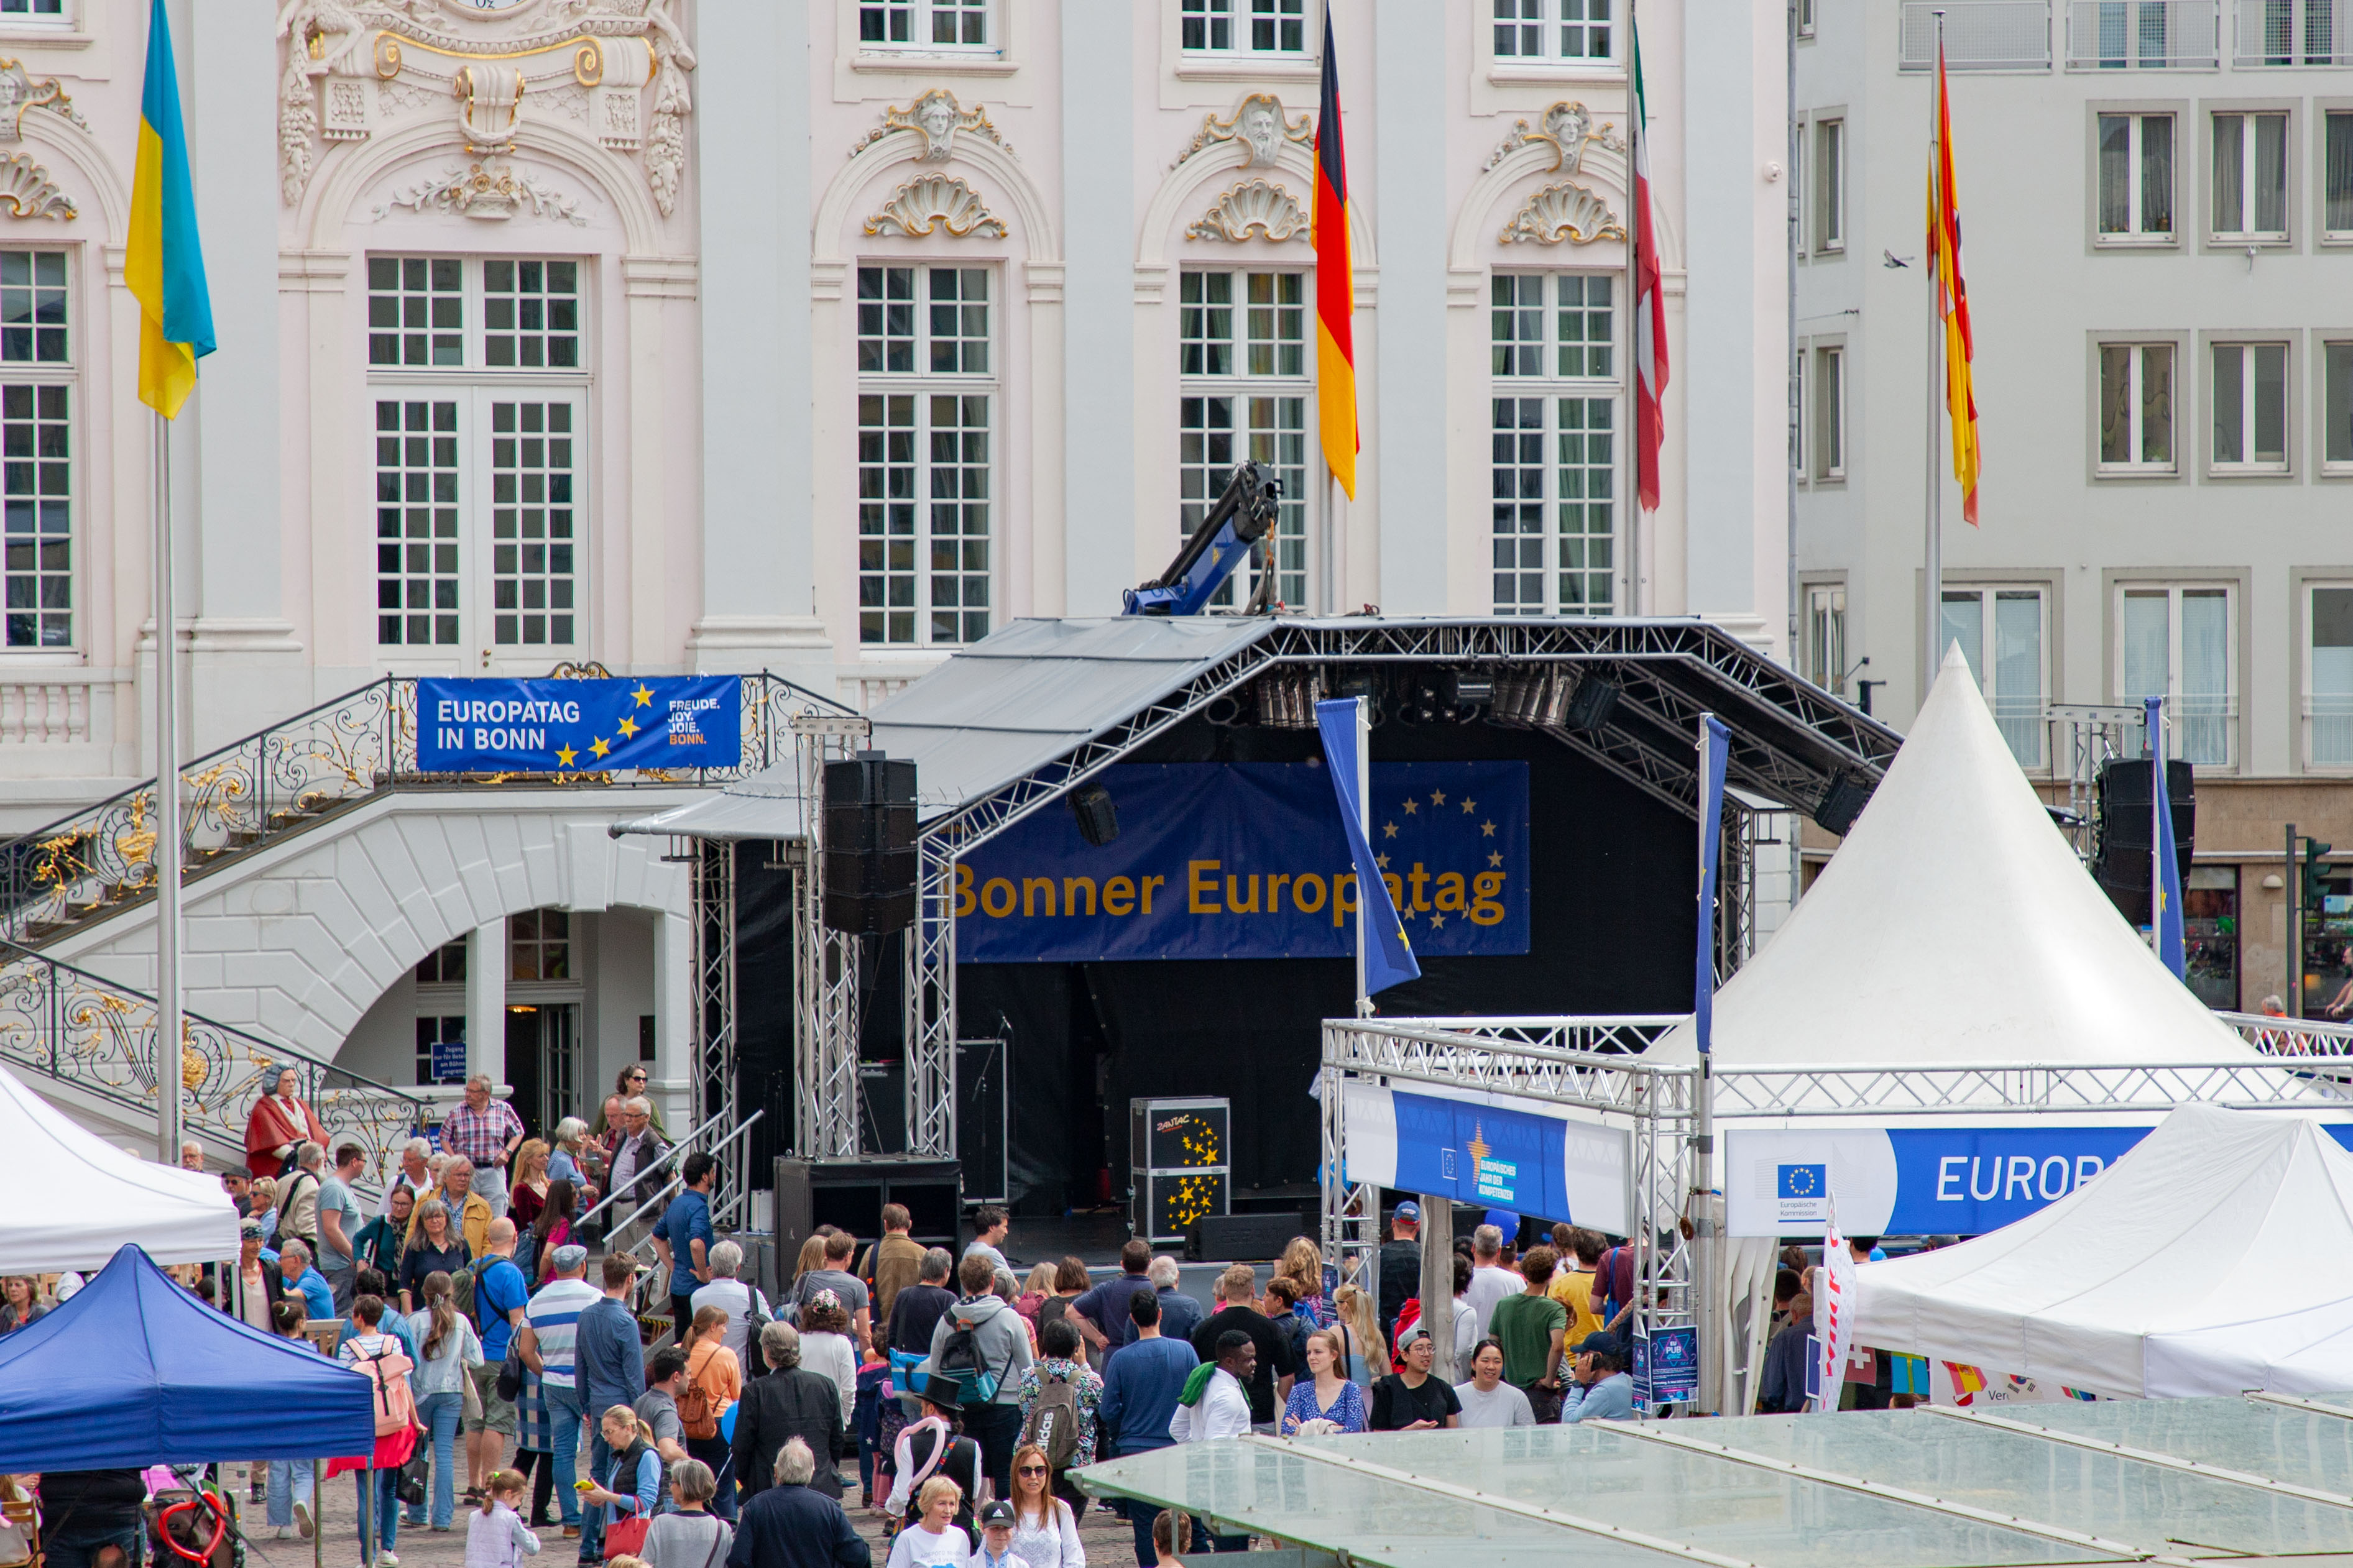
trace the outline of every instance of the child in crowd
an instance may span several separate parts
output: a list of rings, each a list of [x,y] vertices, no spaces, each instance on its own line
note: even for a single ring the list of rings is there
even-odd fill
[[[537,1555],[542,1546],[536,1534],[528,1528],[518,1510],[529,1483],[524,1476],[512,1469],[499,1469],[489,1477],[478,1512],[469,1520],[465,1568],[516,1568],[523,1555]]]

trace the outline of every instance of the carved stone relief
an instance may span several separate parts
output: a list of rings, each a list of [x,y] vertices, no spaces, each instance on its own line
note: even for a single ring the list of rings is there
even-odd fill
[[[665,216],[674,213],[681,194],[694,50],[673,13],[683,0],[526,0],[492,13],[447,0],[280,0],[277,30],[284,60],[280,79],[279,138],[282,200],[294,205],[336,143],[357,142],[423,116],[448,115],[449,143],[480,156],[506,152],[527,124],[563,123],[640,163],[656,207]],[[6,95],[5,67],[0,65],[0,100]]]
[[[373,214],[380,221],[397,207],[423,213],[446,213],[487,221],[502,221],[527,208],[533,215],[581,226],[587,221],[579,212],[579,198],[565,195],[547,185],[539,175],[495,162],[475,162],[396,193]]]
[[[1590,190],[1565,180],[1539,188],[1525,200],[1498,237],[1502,243],[1529,242],[1553,246],[1566,240],[1584,246],[1604,238],[1626,239],[1626,230],[1604,200]]]
[[[1223,194],[1186,232],[1187,238],[1218,239],[1239,243],[1258,235],[1271,241],[1308,241],[1312,237],[1312,217],[1284,188],[1261,177],[1240,181]]]
[[[1518,120],[1482,165],[1482,172],[1492,172],[1506,157],[1526,144],[1548,143],[1555,149],[1555,161],[1546,173],[1579,173],[1587,146],[1596,142],[1613,151],[1623,153],[1628,145],[1612,122],[1603,122],[1597,131],[1591,112],[1580,102],[1562,100],[1546,108],[1534,130],[1527,120]]]
[[[1005,237],[1007,226],[988,211],[982,197],[962,179],[933,172],[903,184],[864,225],[864,232],[870,236],[898,235],[921,237],[933,234],[935,225],[952,237]]]
[[[23,117],[30,109],[43,108],[58,114],[84,130],[90,129],[55,78],[35,82],[16,59],[0,59],[0,143],[21,141]]]
[[[897,130],[914,131],[925,144],[916,162],[943,164],[951,159],[958,132],[980,136],[1012,153],[1011,147],[989,121],[984,106],[976,104],[968,110],[962,108],[953,92],[944,88],[933,88],[919,95],[908,108],[885,107],[881,122],[850,148],[850,157]]]
[[[1249,149],[1248,167],[1273,167],[1285,140],[1313,148],[1314,136],[1312,119],[1303,113],[1294,119],[1287,116],[1277,96],[1261,93],[1244,97],[1232,115],[1222,119],[1213,113],[1205,116],[1203,126],[1170,167],[1175,168],[1211,146],[1223,142],[1240,142]]]
[[[47,169],[24,152],[0,156],[0,204],[5,204],[14,217],[71,220],[79,215],[73,202],[62,194]]]

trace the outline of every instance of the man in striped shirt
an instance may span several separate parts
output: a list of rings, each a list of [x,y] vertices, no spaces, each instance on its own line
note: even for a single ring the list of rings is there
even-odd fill
[[[575,1458],[586,1416],[575,1371],[575,1330],[581,1311],[603,1298],[601,1291],[585,1280],[588,1255],[581,1245],[566,1245],[556,1248],[551,1260],[555,1278],[531,1298],[525,1308],[520,1342],[524,1362],[541,1379],[541,1397],[550,1429],[555,1489],[560,1500],[565,1536],[578,1537],[581,1530],[581,1506],[574,1485]]]

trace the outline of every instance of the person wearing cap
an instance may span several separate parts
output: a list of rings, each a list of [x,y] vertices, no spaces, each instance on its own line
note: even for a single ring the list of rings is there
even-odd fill
[[[1385,1331],[1396,1322],[1407,1300],[1418,1293],[1422,1265],[1419,1236],[1421,1215],[1418,1203],[1409,1200],[1398,1203],[1393,1211],[1390,1225],[1391,1239],[1382,1246],[1379,1255],[1378,1294],[1379,1322]]]
[[[586,1415],[575,1365],[576,1330],[580,1314],[601,1299],[601,1293],[585,1280],[587,1250],[575,1243],[555,1247],[551,1259],[555,1278],[529,1299],[519,1335],[520,1352],[527,1371],[537,1379],[539,1398],[547,1421],[554,1483],[565,1538],[579,1536],[582,1529],[582,1511],[575,1484],[576,1454]]]
[[[1627,1354],[1618,1336],[1605,1331],[1588,1334],[1576,1347],[1573,1377],[1564,1390],[1560,1419],[1566,1425],[1591,1418],[1610,1419],[1629,1417],[1633,1414],[1632,1380],[1625,1369]]]
[[[1012,1568],[1016,1562],[1013,1553],[1015,1519],[1013,1508],[1004,1500],[993,1500],[982,1506],[977,1515],[981,1534],[980,1545],[968,1560],[971,1568]]]
[[[1460,1425],[1461,1405],[1452,1387],[1430,1373],[1434,1362],[1434,1345],[1428,1329],[1419,1322],[1404,1331],[1401,1348],[1405,1370],[1381,1378],[1375,1384],[1366,1428],[1373,1431],[1406,1431],[1455,1427]]]

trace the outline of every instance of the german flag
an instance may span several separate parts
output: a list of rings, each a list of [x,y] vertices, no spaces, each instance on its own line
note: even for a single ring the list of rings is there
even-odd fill
[[[1952,448],[1952,466],[1962,490],[1964,520],[1973,526],[1978,525],[1978,477],[1980,463],[1977,411],[1973,389],[1973,333],[1967,289],[1963,276],[1945,58],[1939,40],[1936,97],[1936,121],[1928,184],[1927,240],[1932,286],[1943,339],[1946,395]]]
[[[1327,468],[1351,500],[1355,500],[1356,456],[1360,450],[1353,347],[1353,285],[1341,111],[1331,16],[1327,6],[1321,72],[1321,103],[1315,135],[1317,177],[1313,204],[1313,239],[1316,266],[1317,374],[1321,443]]]

